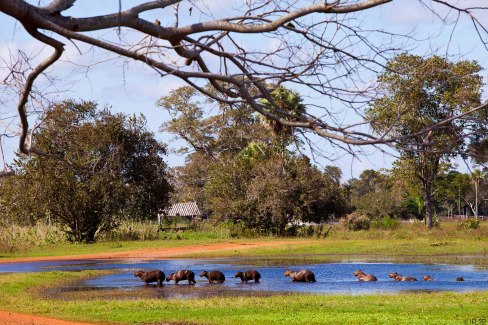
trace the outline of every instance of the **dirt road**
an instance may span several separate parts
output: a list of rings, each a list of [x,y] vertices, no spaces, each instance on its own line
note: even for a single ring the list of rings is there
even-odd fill
[[[178,247],[143,249],[126,251],[75,255],[55,256],[37,257],[9,258],[0,260],[0,264],[5,263],[16,263],[25,262],[46,261],[73,260],[82,260],[93,259],[110,260],[133,259],[143,260],[162,259],[176,258],[189,253],[202,253],[210,251],[219,251],[232,250],[263,247],[271,247],[290,244],[304,244],[309,241],[288,241],[279,240],[275,241],[246,243],[225,242],[223,243],[196,245],[191,245]]]

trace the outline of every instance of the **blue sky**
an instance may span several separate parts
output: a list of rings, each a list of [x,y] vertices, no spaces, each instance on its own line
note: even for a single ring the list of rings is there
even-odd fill
[[[158,98],[168,94],[171,90],[184,85],[182,81],[170,76],[160,77],[152,70],[139,63],[126,62],[109,53],[78,45],[83,54],[65,40],[66,50],[62,58],[48,73],[57,78],[55,84],[60,93],[54,93],[50,96],[57,99],[76,98],[96,101],[101,105],[111,106],[113,111],[128,113],[143,113],[147,118],[150,129],[155,132],[158,138],[169,145],[170,149],[178,147],[178,142],[171,142],[172,136],[158,131],[161,124],[168,120],[168,115],[154,105]],[[459,57],[471,60],[477,60],[484,68],[488,67],[487,50],[484,49],[469,20],[463,19],[456,25],[442,25],[440,20],[414,0],[396,0],[391,3],[361,14],[358,18],[363,20],[364,26],[372,28],[382,28],[392,32],[403,33],[411,32],[423,42],[411,42],[410,52],[422,55],[436,53],[441,54],[450,53],[452,59]],[[331,148],[325,140],[313,138],[323,150],[325,156],[332,157],[333,161],[317,157],[317,162],[321,165],[335,165],[343,169],[344,179],[358,176],[364,169],[389,167],[394,158],[373,148],[362,148],[362,153],[356,157],[352,157],[344,152]],[[28,53],[37,53],[41,45],[34,40],[17,24],[10,18],[0,13],[0,59],[7,61],[9,54],[20,49]],[[107,1],[79,0],[68,13],[77,17],[115,12],[118,10],[118,1]],[[201,8],[217,17],[235,14],[243,4],[243,0],[220,1],[196,1],[196,9]],[[169,24],[172,16],[170,10],[146,14],[147,19],[159,18],[163,24]],[[15,96],[10,96],[11,100],[6,102],[0,110],[1,117],[15,114]],[[275,40],[260,38],[252,45],[261,49],[270,49],[277,45]],[[11,160],[16,147],[16,139],[4,143],[7,159]],[[184,159],[171,153],[166,160],[172,166],[183,164]],[[487,0],[462,0],[463,5],[487,5]],[[206,19],[205,15],[194,10],[193,20]],[[125,0],[122,7],[126,8],[143,1],[129,1]],[[477,18],[488,23],[488,11]],[[307,101],[313,103],[323,99],[305,96]],[[6,69],[0,69],[0,81],[5,78]],[[307,94],[307,90],[294,87],[298,91]],[[41,78],[37,81],[40,86],[46,81]],[[182,10],[189,6],[189,3],[182,3]],[[483,76],[488,80],[487,71],[482,71]],[[362,78],[373,80],[374,76],[370,75]],[[54,91],[52,87],[45,91]],[[169,61],[176,58],[169,56]],[[0,61],[0,68],[5,64]],[[37,4],[38,0],[29,2]],[[41,50],[41,54],[49,52]],[[331,102],[331,106],[339,104]],[[441,11],[443,15],[449,13]],[[345,112],[344,119],[348,118]]]

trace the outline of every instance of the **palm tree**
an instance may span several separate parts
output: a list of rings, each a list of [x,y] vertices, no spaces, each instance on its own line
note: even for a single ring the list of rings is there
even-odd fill
[[[294,116],[299,116],[305,113],[306,108],[300,95],[295,91],[286,88],[282,86],[279,86],[271,92],[274,101],[278,108],[287,112]],[[280,155],[284,158],[285,147],[289,144],[289,140],[293,137],[294,131],[293,127],[284,125],[277,121],[265,117],[264,122],[278,139],[280,151]],[[262,98],[261,103],[268,111],[274,111],[274,108],[268,100]],[[292,119],[292,117],[283,115],[275,112],[276,115],[281,116],[287,119]]]

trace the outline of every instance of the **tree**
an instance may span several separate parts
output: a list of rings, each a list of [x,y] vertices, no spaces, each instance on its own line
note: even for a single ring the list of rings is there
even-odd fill
[[[283,132],[276,132],[245,103],[234,106],[217,105],[213,116],[203,116],[204,106],[218,104],[211,99],[202,98],[193,88],[183,87],[172,92],[158,101],[158,105],[169,111],[173,119],[163,125],[164,130],[175,134],[188,144],[183,150],[190,153],[187,157],[186,165],[177,169],[177,182],[181,197],[197,201],[217,219],[244,222],[246,226],[264,232],[283,233],[286,225],[292,221],[309,221],[320,222],[335,216],[340,216],[345,208],[345,202],[340,182],[341,171],[330,166],[324,173],[311,165],[308,157],[298,156],[288,144],[294,143],[295,134],[290,130]],[[296,106],[287,104],[287,98],[291,98],[290,104],[296,104],[301,102],[297,93],[284,89],[278,94],[283,108]]]
[[[386,8],[393,0],[348,0],[308,2],[294,1],[248,0],[227,16],[195,1],[170,0],[144,1],[122,11],[122,0],[118,11],[102,15],[78,14],[76,9],[83,1],[71,0],[32,1],[35,5],[23,0],[2,0],[0,4],[0,11],[20,24],[30,36],[54,51],[43,59],[26,55],[26,51],[19,51],[18,60],[4,57],[8,71],[3,84],[9,90],[1,93],[8,95],[7,101],[20,94],[17,107],[21,130],[19,137],[19,150],[26,154],[43,154],[27,141],[30,130],[28,115],[38,112],[38,103],[47,98],[43,87],[36,88],[34,83],[41,74],[52,82],[55,74],[47,69],[56,65],[67,48],[77,51],[85,51],[90,46],[145,65],[159,76],[173,75],[190,86],[222,103],[233,104],[247,103],[253,110],[286,127],[301,128],[304,137],[307,131],[328,139],[350,151],[349,145],[392,143],[412,136],[408,134],[388,137],[365,132],[361,122],[364,104],[368,99],[368,82],[371,74],[381,69],[386,62],[408,46],[413,47],[411,34],[398,34],[392,27],[378,25],[379,19],[371,19],[369,15],[377,8]],[[482,22],[481,16],[487,6],[471,6],[452,0],[417,0],[418,10],[427,9],[447,25],[464,17],[472,22],[472,30],[486,45],[487,27]],[[283,109],[273,97],[273,91],[286,84],[301,85],[311,97],[328,97],[309,109],[305,113],[296,115]],[[257,40],[276,40],[277,46],[257,46]],[[443,124],[425,126],[417,132],[428,134],[431,129]],[[488,107],[486,103],[469,109],[475,111]],[[200,86],[207,83],[212,84],[212,92]],[[9,133],[10,127],[1,134]],[[263,100],[270,104],[265,106]]]
[[[366,170],[361,173],[358,179],[353,179],[349,181],[348,186],[349,197],[351,205],[359,212],[367,215],[371,218],[376,218],[384,216],[402,216],[404,213],[404,199],[405,201],[404,189],[395,182],[395,178],[388,172],[383,170],[379,171],[370,170]]]
[[[2,200],[7,203],[8,212],[19,219],[30,217],[37,219],[49,217],[67,228],[67,233],[72,240],[79,242],[93,242],[100,232],[107,231],[116,227],[121,217],[125,216],[136,219],[154,218],[157,213],[166,206],[171,189],[167,180],[167,167],[162,158],[165,153],[165,147],[154,139],[153,134],[147,131],[144,117],[128,117],[121,114],[113,115],[106,110],[99,110],[94,102],[82,102],[66,101],[56,105],[49,110],[43,124],[37,128],[32,140],[36,147],[46,153],[43,158],[22,156],[17,160],[16,167],[17,175],[5,181],[2,187]]]
[[[295,118],[303,115],[306,111],[306,107],[303,103],[302,97],[296,92],[281,86],[280,86],[271,92],[271,96],[277,106],[283,111],[288,114],[283,114],[282,118],[289,119],[291,115]],[[294,141],[298,141],[295,135],[295,131],[293,127],[284,125],[272,119],[265,117],[265,123],[271,128],[280,149],[280,155],[284,158],[286,147]],[[271,111],[273,110],[273,106],[268,100],[264,99],[262,103],[266,110]]]
[[[388,63],[386,71],[378,77],[378,81],[382,97],[374,101],[367,112],[373,128],[380,137],[393,135],[394,136],[415,135],[398,141],[397,149],[400,153],[400,161],[397,165],[412,173],[421,185],[426,207],[426,224],[432,228],[432,197],[435,183],[442,169],[442,165],[448,163],[450,158],[465,152],[466,132],[477,118],[467,119],[450,119],[454,116],[461,115],[480,103],[481,97],[482,77],[478,74],[481,69],[477,62],[463,61],[452,63],[445,59],[437,56],[425,59],[418,56],[403,54]],[[432,128],[427,134],[421,131],[427,128]],[[440,125],[439,129],[430,127],[434,125]]]
[[[454,215],[453,211],[455,207],[457,215],[462,215],[462,207],[466,203],[468,203],[468,194],[471,187],[470,182],[469,175],[454,170],[450,170],[446,173],[442,173],[439,177],[436,183],[437,195],[440,201],[444,202],[444,205],[447,209],[448,215]]]
[[[476,219],[477,217],[478,219],[478,208],[479,204],[478,197],[478,190],[481,182],[485,179],[486,175],[487,174],[482,171],[478,169],[476,169],[471,173],[471,177],[470,178],[475,190],[475,202],[473,211]]]
[[[263,233],[283,234],[287,225],[293,222],[321,222],[340,217],[346,212],[346,201],[341,185],[330,175],[322,172],[310,164],[309,158],[287,156],[285,163],[277,155],[270,155],[270,158],[255,159],[251,164],[241,161],[235,160],[215,165],[209,174],[208,181],[204,188],[205,192],[205,206],[213,212],[214,218],[242,222],[248,227]]]

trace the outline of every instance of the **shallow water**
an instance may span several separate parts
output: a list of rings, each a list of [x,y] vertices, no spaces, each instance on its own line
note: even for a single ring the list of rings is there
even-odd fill
[[[57,270],[69,271],[90,270],[114,270],[115,273],[87,280],[72,286],[61,288],[61,292],[74,292],[96,290],[125,290],[130,298],[130,291],[152,290],[153,297],[168,298],[182,298],[233,295],[257,295],[274,293],[295,292],[329,294],[337,293],[348,294],[395,293],[406,291],[454,291],[459,292],[488,290],[488,270],[482,270],[472,265],[422,264],[416,264],[385,262],[370,262],[352,261],[337,263],[324,263],[301,265],[265,265],[258,263],[258,267],[251,259],[225,260],[170,260],[148,261],[69,261],[18,263],[0,265],[0,272],[35,272]],[[140,279],[133,276],[133,272],[139,269],[145,270],[159,269],[168,274],[179,269],[192,269],[196,275],[196,285],[190,287],[185,280],[176,286],[171,282],[160,288],[155,285],[145,285]],[[317,283],[293,283],[290,278],[284,277],[283,272],[288,268],[294,270],[305,268],[314,271]],[[256,268],[262,275],[260,283],[241,284],[240,279],[234,279],[236,271]],[[221,270],[226,276],[226,283],[209,285],[205,278],[199,278],[198,274],[203,270],[215,270]],[[378,278],[378,282],[359,282],[351,273],[360,268],[367,273],[373,274]],[[393,282],[387,275],[391,272],[397,272],[402,275],[416,277],[419,282]],[[431,275],[435,281],[420,281],[424,275]],[[465,282],[456,282],[455,278],[460,276],[464,278]]]

